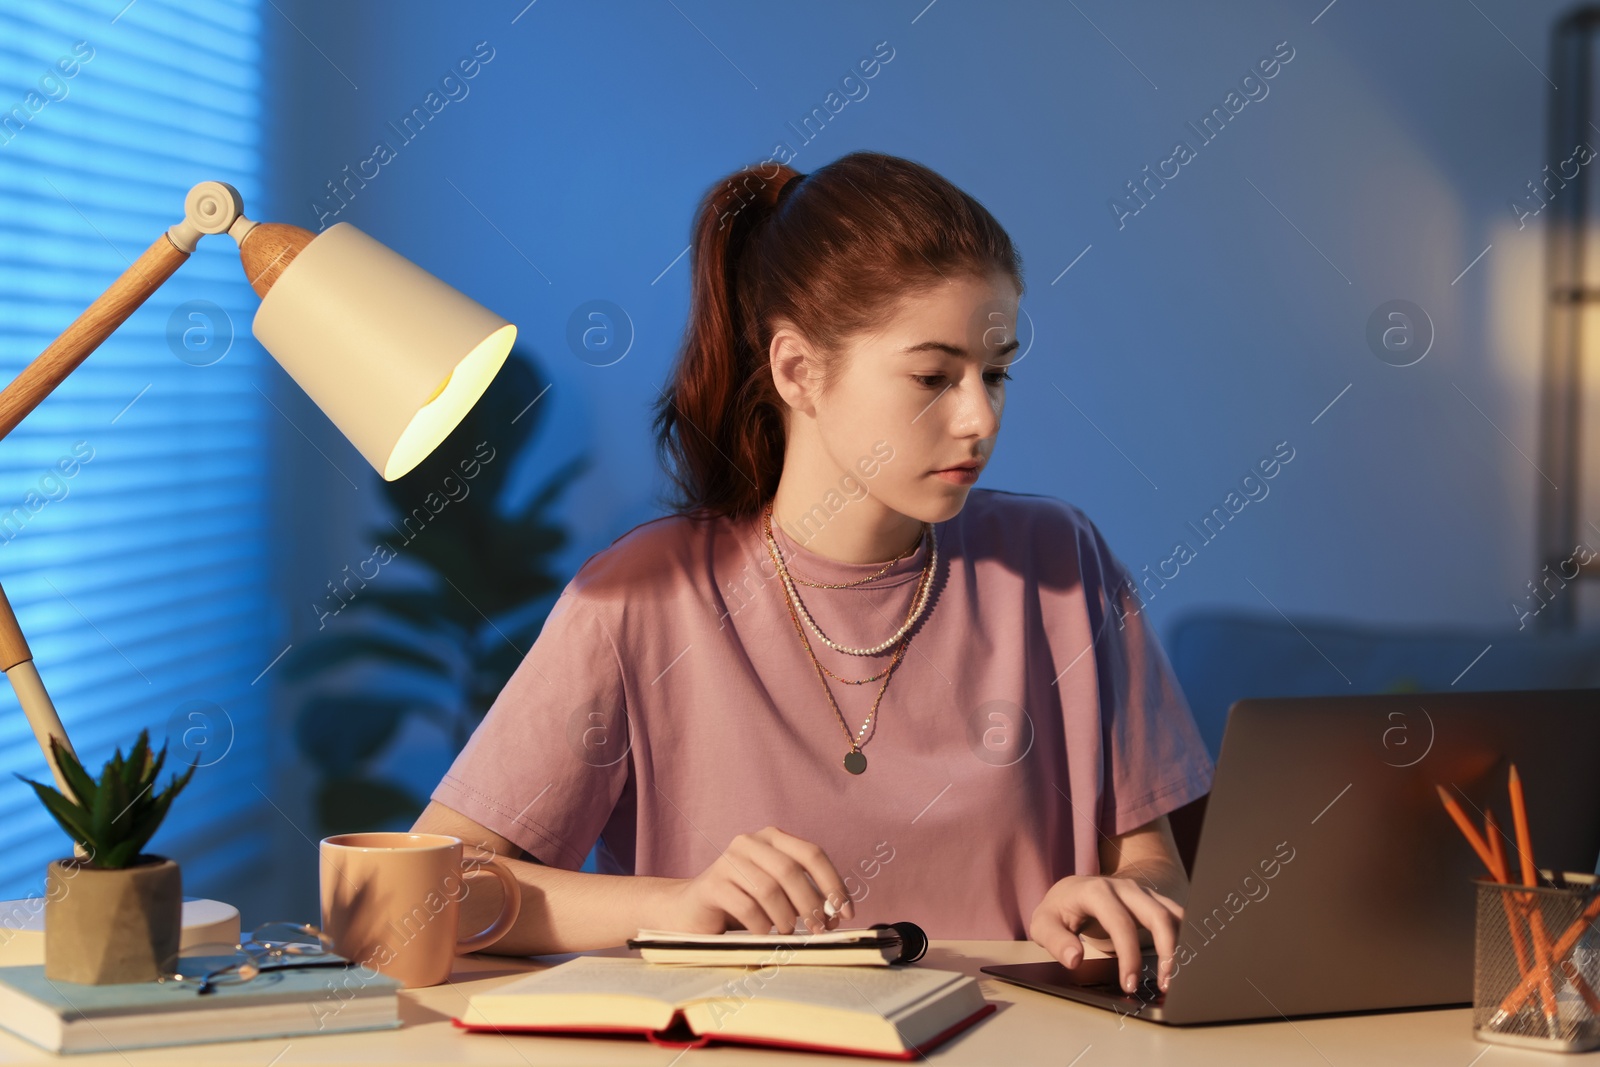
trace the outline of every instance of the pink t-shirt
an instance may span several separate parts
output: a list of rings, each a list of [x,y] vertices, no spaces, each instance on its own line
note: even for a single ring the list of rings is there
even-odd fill
[[[954,518],[938,524],[938,560],[928,604],[890,681],[863,750],[869,766],[856,776],[841,765],[850,744],[794,628],[756,519],[666,517],[644,522],[589,558],[564,590],[537,640],[431,796],[553,865],[576,871],[598,838],[601,872],[689,878],[706,869],[737,834],[771,825],[822,846],[856,901],[856,925],[911,920],[936,938],[1026,939],[1032,911],[1055,881],[1074,873],[1098,873],[1098,838],[1130,831],[1208,792],[1214,767],[1126,569],[1081,509],[1052,497],[976,488]],[[928,551],[927,542],[875,581],[853,589],[795,587],[819,629],[838,645],[871,648],[895,633],[907,616]],[[775,522],[775,537],[793,576],[830,584],[866,577],[882,565],[840,563],[807,550]],[[844,679],[880,673],[893,653],[853,657],[828,647],[806,630],[821,664]],[[826,681],[853,736],[867,716],[882,679],[850,685]]]

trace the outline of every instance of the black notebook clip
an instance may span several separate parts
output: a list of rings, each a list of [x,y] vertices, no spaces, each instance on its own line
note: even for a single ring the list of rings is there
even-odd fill
[[[923,930],[914,923],[907,921],[893,923],[877,923],[869,925],[869,929],[889,931],[900,944],[900,955],[891,964],[909,964],[917,961],[925,954],[928,944],[928,940]]]

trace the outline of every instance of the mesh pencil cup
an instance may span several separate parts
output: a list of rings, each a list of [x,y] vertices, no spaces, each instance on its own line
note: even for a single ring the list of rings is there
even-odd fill
[[[1600,937],[1593,925],[1600,914],[1600,888],[1593,886],[1519,886],[1477,878],[1473,1011],[1473,1036],[1481,1041],[1554,1051],[1579,1052],[1600,1047]]]

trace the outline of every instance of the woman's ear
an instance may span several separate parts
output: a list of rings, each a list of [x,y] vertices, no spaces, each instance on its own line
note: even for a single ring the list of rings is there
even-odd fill
[[[789,324],[780,322],[774,332],[769,348],[769,362],[775,386],[780,396],[792,410],[814,416],[814,379],[818,368],[815,352],[801,334]]]

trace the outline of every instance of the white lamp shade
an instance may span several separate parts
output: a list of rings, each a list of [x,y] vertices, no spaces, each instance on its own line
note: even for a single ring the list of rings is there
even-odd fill
[[[349,224],[340,221],[319,234],[296,255],[267,292],[253,321],[254,335],[386,481],[408,472],[444,440],[481,396],[506,359],[516,335],[515,326]]]

